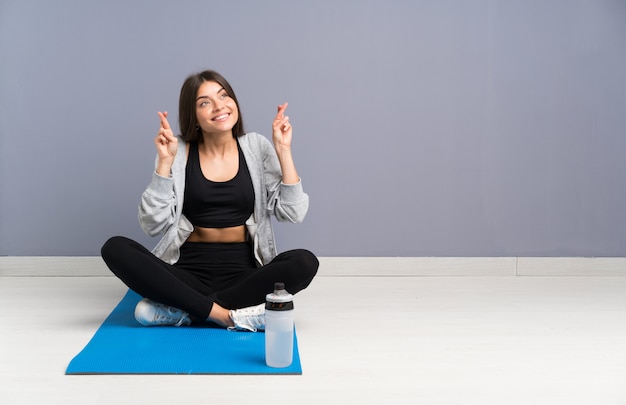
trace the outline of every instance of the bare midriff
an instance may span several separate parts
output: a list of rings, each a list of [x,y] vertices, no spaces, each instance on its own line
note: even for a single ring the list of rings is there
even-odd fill
[[[204,228],[196,226],[186,241],[193,242],[216,243],[231,243],[246,242],[246,228],[244,224],[239,226],[223,228]]]

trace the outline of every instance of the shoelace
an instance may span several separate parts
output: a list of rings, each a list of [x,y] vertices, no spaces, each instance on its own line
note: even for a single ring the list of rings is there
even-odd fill
[[[240,327],[247,330],[251,330],[250,326],[254,332],[258,329],[264,329],[265,323],[264,315],[265,315],[263,308],[259,309],[258,307],[250,307],[241,309],[235,311],[236,313],[235,319],[232,320],[236,323],[236,327]],[[229,330],[234,330],[235,328],[230,327]],[[242,322],[236,322],[238,321],[244,321]]]
[[[253,327],[258,328],[262,326],[264,326],[264,317],[263,317],[259,314],[254,314],[252,315],[248,315],[247,318],[249,322]]]
[[[176,321],[174,326],[178,327],[182,325],[185,319],[180,312],[175,309],[171,307],[161,306],[156,307],[165,311],[157,310],[155,316],[155,321],[159,322],[159,321],[163,320],[167,322],[167,323],[171,323],[172,321]]]

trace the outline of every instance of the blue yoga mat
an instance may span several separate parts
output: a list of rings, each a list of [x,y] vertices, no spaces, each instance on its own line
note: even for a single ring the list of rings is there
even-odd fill
[[[294,332],[294,349],[292,365],[286,368],[272,368],[265,365],[264,333],[240,332],[230,332],[223,328],[203,327],[144,327],[138,324],[134,318],[134,307],[142,297],[130,290],[100,327],[87,345],[70,363],[65,374],[302,374],[302,370],[298,350],[296,334]]]

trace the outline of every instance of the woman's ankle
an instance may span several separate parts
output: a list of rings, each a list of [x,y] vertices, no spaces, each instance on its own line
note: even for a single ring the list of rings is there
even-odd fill
[[[215,303],[214,302],[210,313],[208,319],[209,320],[218,324],[224,327],[231,327],[235,325],[229,315],[230,311],[226,309]]]

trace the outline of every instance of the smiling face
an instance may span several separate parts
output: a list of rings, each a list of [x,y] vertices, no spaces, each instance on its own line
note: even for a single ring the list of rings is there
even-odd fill
[[[221,135],[228,134],[232,137],[232,130],[239,118],[239,112],[235,101],[219,83],[212,81],[206,81],[199,86],[195,103],[197,121],[204,134],[211,135]]]

